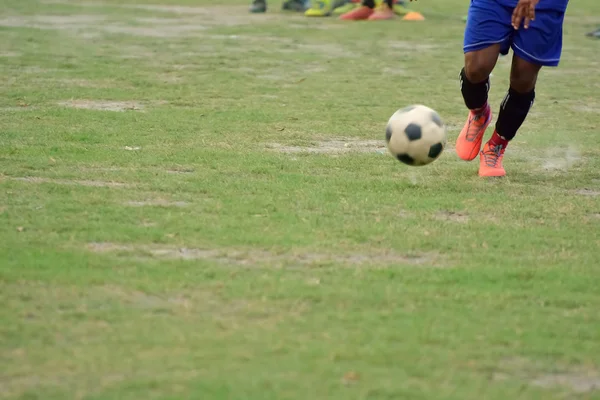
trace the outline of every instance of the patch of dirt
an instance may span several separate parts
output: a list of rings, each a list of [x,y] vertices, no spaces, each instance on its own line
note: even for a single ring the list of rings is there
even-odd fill
[[[595,391],[600,391],[600,377],[581,374],[569,374],[565,373],[563,374],[557,373],[559,374],[549,374],[538,377],[531,381],[531,385],[546,388],[553,388],[559,386],[567,387],[572,391],[576,393],[587,393]]]
[[[396,67],[397,68],[385,67],[382,70],[382,72],[386,75],[393,75],[400,76],[407,75],[407,73],[405,69]]]
[[[302,153],[325,154],[334,154],[354,152],[361,152],[365,153],[372,152],[385,152],[387,149],[383,140],[360,140],[348,138],[339,138],[324,141],[316,142],[313,146],[307,147],[282,145],[278,143],[271,143],[266,145],[267,148],[276,151],[283,153]]]
[[[64,185],[89,186],[87,187],[109,187],[114,188],[121,187],[123,188],[131,186],[128,184],[117,182],[98,181],[88,180],[76,180],[58,179],[35,177],[16,177],[10,179],[32,183],[50,183]]]
[[[547,171],[553,171],[560,170],[565,171],[571,168],[571,167],[582,159],[581,154],[575,147],[570,147],[566,149],[553,149],[547,150],[544,158],[544,162],[542,168]]]
[[[121,7],[174,14],[187,17],[192,16],[195,21],[215,26],[236,26],[252,24],[271,21],[277,21],[282,19],[282,15],[275,13],[270,13],[259,15],[248,13],[246,6],[224,6],[196,7],[171,5],[125,5]],[[290,19],[294,19],[294,16],[289,16]]]
[[[263,94],[258,96],[265,99],[272,99],[274,100],[279,99],[279,96],[270,94]]]
[[[153,227],[157,226],[157,223],[151,221],[145,220],[139,223],[140,226],[148,228],[149,227]]]
[[[45,68],[38,66],[28,66],[21,69],[20,68],[20,72],[31,74],[39,75],[44,74],[53,74],[60,71],[59,69],[53,69]]]
[[[85,38],[91,38],[100,37],[102,33],[123,34],[145,37],[163,38],[168,37],[197,37],[205,30],[212,27],[238,26],[283,20],[281,14],[273,13],[258,16],[247,12],[247,8],[242,6],[187,7],[183,6],[149,5],[137,4],[139,5],[123,5],[119,7],[175,14],[175,17],[162,18],[158,17],[141,17],[134,20],[137,25],[128,25],[116,20],[110,21],[107,16],[91,15],[49,15],[27,16],[13,16],[0,19],[0,26],[13,27],[27,27],[39,29],[45,29],[66,30]],[[342,51],[335,45],[315,45],[330,56],[332,51],[348,54]],[[107,5],[100,3],[86,3],[79,6],[102,7]],[[285,19],[295,19],[299,20],[299,16],[291,16]],[[257,39],[264,43],[263,37]],[[229,34],[229,38],[238,37]],[[328,46],[329,51],[322,46]]]
[[[109,80],[105,80],[93,81],[85,79],[45,79],[42,81],[52,84],[52,86],[67,87],[100,88],[113,88],[118,86],[120,89],[124,89],[124,84]]]
[[[38,108],[36,107],[26,106],[22,106],[20,107],[4,107],[0,108],[0,110],[9,112],[22,111],[30,111],[35,110]]]
[[[596,113],[600,113],[600,107],[591,105],[586,105],[588,106],[579,106],[573,107],[573,110],[576,111],[583,112]]]
[[[101,28],[105,31],[111,33],[127,34],[136,36],[147,37],[155,37],[159,38],[170,37],[194,36],[200,31],[206,30],[207,28],[199,24],[188,25],[179,23],[175,25],[147,26],[149,27],[117,25],[106,25]]]
[[[596,370],[586,370],[579,368],[569,368],[565,366],[559,369],[557,365],[552,366],[555,372],[545,372],[549,369],[547,364],[517,357],[506,359],[497,366],[498,369],[492,373],[492,378],[497,381],[502,381],[510,379],[518,379],[530,385],[547,389],[551,389],[559,387],[564,387],[575,393],[588,393],[596,391],[600,391],[600,376]]]
[[[174,168],[166,170],[166,173],[171,174],[187,174],[194,173],[194,169],[192,168],[187,168],[184,167],[180,168]]]
[[[149,206],[162,207],[185,207],[189,205],[189,203],[181,201],[169,201],[162,199],[154,199],[156,200],[140,201],[130,201],[125,203],[125,205],[136,207],[145,207]]]
[[[271,81],[281,81],[289,79],[289,75],[286,75],[282,73],[272,73],[270,74],[263,74],[255,76],[256,79],[259,79]]]
[[[580,195],[591,196],[595,197],[596,196],[600,196],[600,190],[596,190],[584,188],[585,189],[580,189],[575,191],[575,193]]]
[[[439,220],[456,222],[461,223],[467,223],[469,220],[469,216],[466,214],[461,212],[457,212],[444,210],[439,212],[438,212],[435,217],[435,218]]]
[[[11,16],[0,20],[0,26],[9,27],[24,27],[40,29],[51,29],[64,30],[83,29],[94,25],[101,26],[105,19],[105,17],[96,15],[79,15],[57,16],[50,16],[39,15],[35,16]]]
[[[321,24],[317,25],[313,24],[294,23],[290,23],[286,25],[288,28],[299,29],[304,29],[314,31],[315,29],[318,30],[323,30],[330,31],[333,29],[344,29],[344,28],[343,24]]]
[[[145,107],[140,103],[133,101],[112,101],[90,100],[73,100],[60,102],[59,101],[58,105],[80,109],[85,109],[117,112],[134,111],[141,111]]]
[[[301,252],[281,253],[264,250],[252,249],[248,250],[228,249],[210,249],[162,247],[158,246],[142,245],[138,246],[109,243],[89,243],[88,250],[100,253],[114,252],[136,254],[144,254],[153,258],[196,260],[209,260],[231,265],[250,266],[268,265],[273,266],[299,266],[324,265],[332,263],[343,264],[347,266],[379,266],[402,265],[440,266],[439,261],[435,255],[429,254],[407,255],[390,252],[386,253],[358,254],[331,254],[307,252]]]
[[[183,82],[185,78],[169,73],[161,73],[156,76],[156,80],[163,83],[170,84],[179,84]]]
[[[424,51],[433,50],[439,47],[438,45],[422,43],[418,43],[410,41],[388,41],[387,48],[403,50],[420,51]]]
[[[206,8],[202,10],[203,17],[187,17],[175,18],[155,18],[137,19],[136,22],[148,25],[134,26],[124,24],[118,21],[111,21],[102,16],[92,15],[40,16],[16,16],[0,19],[0,26],[11,27],[24,27],[41,29],[70,31],[82,37],[98,37],[101,32],[107,33],[126,34],[145,37],[188,37],[197,35],[211,26],[236,25],[246,24],[252,22],[247,15],[213,14]]]
[[[291,49],[294,53],[298,51],[307,51],[323,55],[328,58],[334,59],[343,58],[353,58],[358,57],[357,52],[349,51],[339,44],[322,43],[320,44],[298,44],[295,48]]]
[[[138,4],[134,5],[124,5],[121,7],[125,8],[142,9],[140,10],[152,11],[182,15],[204,15],[209,14],[211,9],[213,9],[216,11],[225,8],[230,8],[228,7],[216,7],[212,8],[204,7],[178,6],[180,5],[151,5]]]

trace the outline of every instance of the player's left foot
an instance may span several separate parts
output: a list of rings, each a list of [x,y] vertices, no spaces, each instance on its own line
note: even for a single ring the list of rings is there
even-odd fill
[[[488,142],[484,146],[480,153],[480,160],[479,177],[502,177],[506,175],[506,173],[502,162],[505,149],[502,145],[493,145]]]
[[[386,4],[384,3],[382,4],[376,8],[375,12],[370,16],[369,16],[368,20],[387,20],[394,19],[395,15],[394,11]]]
[[[468,161],[475,159],[480,151],[483,137],[486,130],[491,121],[492,115],[489,105],[486,105],[485,108],[479,111],[469,111],[469,115],[467,120],[456,141],[455,147],[457,155],[462,159]]]

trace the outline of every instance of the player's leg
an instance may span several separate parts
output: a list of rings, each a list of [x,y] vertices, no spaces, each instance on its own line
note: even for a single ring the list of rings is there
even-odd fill
[[[480,157],[479,176],[504,176],[506,173],[502,163],[505,150],[525,120],[535,100],[535,88],[539,71],[544,66],[550,67],[558,65],[562,48],[562,26],[564,18],[564,11],[537,10],[535,21],[531,22],[529,29],[521,29],[516,32],[512,46],[514,52],[510,77],[510,86],[502,103],[492,138],[483,147]]]
[[[489,76],[495,66],[500,53],[506,54],[512,31],[510,24],[511,10],[500,5],[496,1],[484,0],[473,0],[469,8],[464,40],[465,65],[460,73],[461,92],[466,106],[469,110],[468,118],[456,141],[456,152],[461,159],[469,161],[477,157],[479,153],[485,131],[491,121],[491,112],[488,102],[488,93],[490,86]]]
[[[512,62],[510,78],[510,86],[501,104],[494,132],[491,138],[483,147],[480,157],[479,176],[502,176],[506,174],[502,162],[504,153],[509,141],[513,139],[526,118],[535,98],[535,86],[541,65],[531,63],[514,54]]]

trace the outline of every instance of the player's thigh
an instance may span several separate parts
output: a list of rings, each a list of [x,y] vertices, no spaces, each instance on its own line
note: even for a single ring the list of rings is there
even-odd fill
[[[513,31],[511,25],[511,10],[500,5],[493,0],[472,0],[469,7],[464,37],[463,50],[465,54],[465,69],[469,80],[480,81],[486,79],[495,66],[499,54],[507,54],[511,42]]]
[[[542,66],[557,66],[560,60],[562,49],[562,44],[564,12],[548,10],[538,10],[536,13],[536,19],[530,23],[529,29],[519,29],[515,34],[513,39],[512,46],[515,55],[519,58],[531,64]]]

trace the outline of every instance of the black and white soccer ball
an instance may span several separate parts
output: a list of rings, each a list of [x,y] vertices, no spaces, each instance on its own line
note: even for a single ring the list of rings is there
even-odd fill
[[[400,161],[410,166],[424,166],[434,161],[442,154],[447,142],[446,127],[438,113],[434,110],[423,105],[413,105],[398,110],[389,119],[386,129],[386,139],[388,148],[391,154]]]

